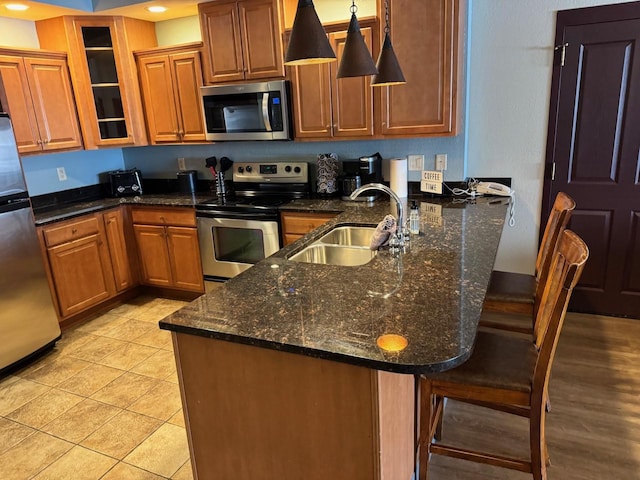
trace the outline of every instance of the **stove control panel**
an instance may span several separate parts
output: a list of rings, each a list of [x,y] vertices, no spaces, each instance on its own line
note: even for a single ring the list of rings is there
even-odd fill
[[[277,183],[308,183],[308,163],[304,162],[274,162],[268,163],[235,163],[233,166],[233,182],[243,182],[266,183],[270,182]]]

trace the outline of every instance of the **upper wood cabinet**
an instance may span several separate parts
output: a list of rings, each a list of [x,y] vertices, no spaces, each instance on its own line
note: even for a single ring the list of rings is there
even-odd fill
[[[291,79],[294,110],[294,120],[296,139],[313,139],[338,137],[345,138],[355,138],[370,137],[374,136],[373,95],[370,85],[370,76],[336,79],[338,67],[344,50],[348,24],[340,24],[327,27],[330,42],[336,54],[337,62],[321,64],[287,67]],[[361,32],[370,51],[377,56],[377,21],[374,19],[360,20]]]
[[[395,0],[389,2],[392,43],[407,82],[401,86],[381,87],[381,106],[380,133],[384,136],[398,136],[455,135],[457,130],[459,51],[459,25],[463,17],[459,10],[459,0]],[[384,2],[379,2],[379,18],[384,19]]]
[[[278,0],[218,0],[198,5],[204,47],[204,79],[207,84],[284,77],[281,32],[281,16],[279,12]]]
[[[82,142],[66,59],[66,54],[22,49],[0,49],[0,102],[11,116],[18,149],[21,154],[46,151],[78,149],[82,147]]]
[[[147,145],[141,98],[135,62],[131,50],[149,48],[157,46],[154,23],[123,17],[69,17],[65,16],[35,22],[41,47],[51,49],[67,51],[72,81],[77,101],[81,127],[86,149],[110,146],[135,145]]]
[[[154,144],[160,143],[205,142],[205,128],[202,113],[199,89],[203,84],[200,57],[201,43],[173,47],[135,52],[138,66],[148,131],[150,141]]]

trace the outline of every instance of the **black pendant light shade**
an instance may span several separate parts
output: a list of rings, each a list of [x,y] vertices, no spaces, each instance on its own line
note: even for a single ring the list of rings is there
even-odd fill
[[[386,32],[384,42],[377,63],[378,73],[373,76],[371,84],[373,86],[383,86],[403,84],[407,82],[406,81],[401,69],[390,40],[389,32]]]
[[[325,32],[315,10],[312,0],[298,0],[298,5],[289,42],[285,56],[285,65],[299,65],[325,63],[335,61],[336,57]]]
[[[338,78],[374,75],[378,72],[375,64],[363,38],[355,13],[352,13],[351,19],[346,38],[342,57],[337,75]]]

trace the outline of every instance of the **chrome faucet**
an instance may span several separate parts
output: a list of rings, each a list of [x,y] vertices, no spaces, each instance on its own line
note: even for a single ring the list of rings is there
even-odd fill
[[[396,232],[389,244],[391,248],[402,248],[405,244],[405,230],[404,209],[402,201],[393,190],[383,184],[377,183],[369,183],[371,184],[366,184],[360,187],[351,193],[350,199],[353,200],[365,191],[374,190],[378,190],[388,194],[389,196],[393,198],[396,204],[397,211],[396,228]]]

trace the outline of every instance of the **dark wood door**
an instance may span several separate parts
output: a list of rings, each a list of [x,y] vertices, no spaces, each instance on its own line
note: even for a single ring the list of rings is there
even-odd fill
[[[558,12],[556,38],[557,52],[552,85],[543,217],[547,217],[553,199],[560,190],[575,198],[577,207],[568,227],[583,237],[590,249],[590,256],[578,287],[574,291],[570,308],[578,311],[640,318],[640,18],[640,1],[628,4]]]

